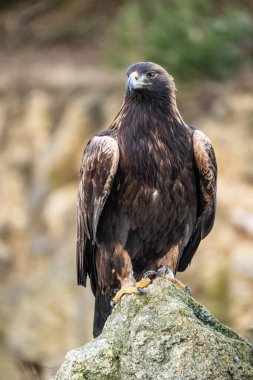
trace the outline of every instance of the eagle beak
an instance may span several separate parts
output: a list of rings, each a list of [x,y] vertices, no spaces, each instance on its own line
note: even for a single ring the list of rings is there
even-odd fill
[[[134,72],[130,74],[128,79],[127,82],[127,89],[129,93],[131,93],[135,90],[151,84],[150,82],[146,82],[143,74],[140,77],[137,71],[134,71]]]
[[[127,83],[127,88],[129,93],[132,93],[137,87],[138,89],[138,81],[139,75],[137,71],[134,72],[129,75],[129,77]]]

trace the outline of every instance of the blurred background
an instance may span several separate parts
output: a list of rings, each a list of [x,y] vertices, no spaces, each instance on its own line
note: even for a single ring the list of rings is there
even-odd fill
[[[79,168],[84,147],[89,138],[99,130],[108,127],[123,100],[126,67],[137,61],[150,60],[163,65],[175,78],[179,108],[186,122],[200,128],[211,138],[216,152],[219,170],[217,219],[212,233],[202,243],[189,269],[177,277],[192,287],[194,297],[201,302],[218,318],[246,337],[252,340],[253,318],[253,48],[253,4],[251,0],[172,0],[140,1],[112,0],[103,1],[89,0],[38,0],[0,1],[0,143],[1,147],[0,176],[0,292],[1,298],[0,321],[0,380],[51,379],[68,350],[82,345],[91,339],[93,308],[93,298],[89,290],[76,286],[75,272],[76,198]]]

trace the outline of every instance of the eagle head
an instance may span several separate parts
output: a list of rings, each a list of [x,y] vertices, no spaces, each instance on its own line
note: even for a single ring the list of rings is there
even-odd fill
[[[155,95],[159,94],[159,96],[163,95],[167,96],[174,95],[175,91],[175,86],[173,78],[164,68],[157,64],[150,62],[140,62],[132,65],[127,69],[126,94],[127,97],[132,96],[137,94],[148,95]]]

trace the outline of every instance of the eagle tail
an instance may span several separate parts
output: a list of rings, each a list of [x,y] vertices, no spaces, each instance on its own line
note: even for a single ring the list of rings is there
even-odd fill
[[[78,241],[77,244],[76,261],[77,267],[77,281],[78,285],[82,285],[82,286],[86,287],[87,274],[89,275],[91,288],[94,295],[96,294],[97,275],[96,268],[96,248],[92,241],[86,238],[85,243],[80,244]]]
[[[102,293],[101,289],[97,289],[96,291],[95,304],[94,318],[93,327],[93,333],[94,337],[96,337],[101,334],[102,331],[105,323],[107,319],[111,313],[112,308],[110,304],[111,297],[110,297],[106,294]]]
[[[77,280],[77,284],[79,285],[86,286],[87,274],[84,257],[84,252],[83,242],[77,241],[76,258],[76,262]]]

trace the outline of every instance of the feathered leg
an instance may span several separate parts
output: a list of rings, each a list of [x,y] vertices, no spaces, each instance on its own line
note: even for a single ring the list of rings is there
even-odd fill
[[[128,294],[135,294],[144,293],[143,289],[149,285],[151,281],[149,278],[144,278],[140,280],[137,284],[133,274],[133,269],[131,259],[127,251],[118,243],[115,248],[113,259],[113,264],[116,275],[120,283],[121,289],[117,292],[115,296],[111,302],[112,307],[119,302],[123,295]]]

